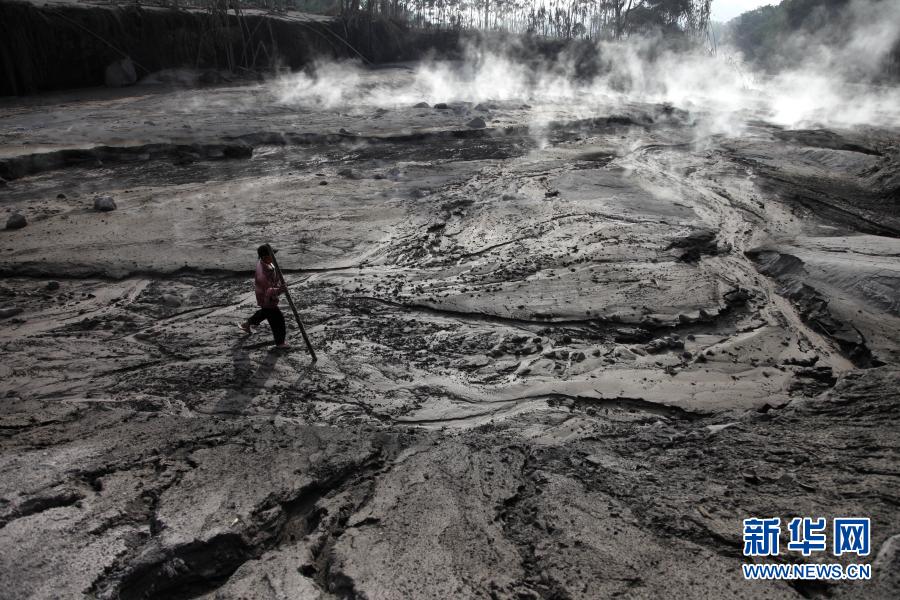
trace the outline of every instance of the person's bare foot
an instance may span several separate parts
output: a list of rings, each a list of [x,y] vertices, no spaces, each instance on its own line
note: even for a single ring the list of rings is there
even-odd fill
[[[244,331],[247,335],[252,334],[252,329],[249,323],[247,322],[243,322],[238,325],[240,329]]]

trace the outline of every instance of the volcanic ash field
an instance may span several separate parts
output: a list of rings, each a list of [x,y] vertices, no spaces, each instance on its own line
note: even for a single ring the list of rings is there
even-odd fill
[[[732,114],[729,128],[711,127],[720,117],[698,104],[687,107],[573,95],[550,103],[521,98],[402,97],[411,69],[399,68],[357,72],[357,99],[329,98],[327,85],[310,97],[294,97],[291,81],[179,90],[150,86],[39,97],[0,105],[0,203],[28,220],[24,228],[1,232],[0,595],[11,598],[402,598],[767,597],[891,598],[900,595],[900,427],[900,205],[900,131],[897,127],[788,128],[748,111]],[[871,516],[873,581],[858,583],[744,582],[741,518]],[[251,280],[257,244],[272,242],[320,360],[312,366],[296,328],[289,329],[292,353],[270,353],[267,325],[248,338],[235,327],[256,309]],[[101,196],[112,197],[116,211],[94,210]]]

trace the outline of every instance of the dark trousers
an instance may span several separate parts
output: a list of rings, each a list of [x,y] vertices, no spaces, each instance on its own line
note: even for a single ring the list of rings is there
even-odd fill
[[[285,319],[283,314],[277,306],[272,308],[261,308],[249,319],[249,323],[253,326],[258,326],[263,320],[267,320],[270,326],[276,344],[281,344],[285,341],[286,333]]]

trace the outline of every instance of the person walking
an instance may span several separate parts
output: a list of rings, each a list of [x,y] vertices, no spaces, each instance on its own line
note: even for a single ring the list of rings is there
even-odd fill
[[[279,280],[273,261],[272,249],[266,244],[257,248],[258,258],[254,280],[256,298],[259,309],[246,321],[238,325],[246,334],[251,334],[254,327],[258,326],[264,320],[268,320],[273,336],[276,349],[290,349],[289,345],[285,343],[286,333],[285,318],[278,305],[280,295],[285,292],[285,286],[283,281]]]

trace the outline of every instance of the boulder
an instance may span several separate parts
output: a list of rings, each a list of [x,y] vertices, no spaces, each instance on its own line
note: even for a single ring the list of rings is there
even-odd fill
[[[436,103],[433,108],[441,110],[445,110],[450,108],[448,104],[444,103]]]
[[[18,213],[13,213],[8,219],[6,225],[6,229],[10,230],[14,230],[23,228],[27,225],[27,221],[25,217]]]
[[[134,63],[131,59],[127,57],[116,61],[107,66],[105,73],[105,83],[107,87],[123,87],[133,85],[137,80],[137,75]]]
[[[115,211],[117,207],[112,197],[107,195],[95,197],[94,202],[94,209],[98,211],[105,212]]]
[[[424,102],[420,102],[414,105],[414,108],[430,108],[430,105],[426,102],[422,101]]]
[[[179,307],[183,304],[181,298],[173,294],[165,294],[161,296],[162,304],[168,307],[175,308]]]
[[[482,129],[486,127],[486,123],[482,117],[476,117],[470,121],[466,124],[468,128],[477,129]]]

